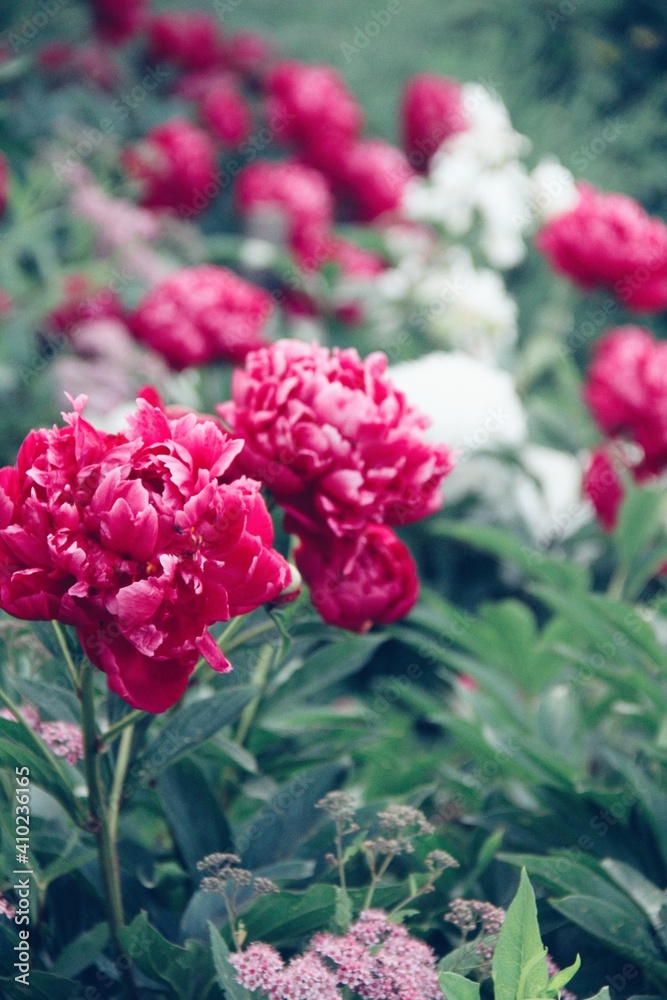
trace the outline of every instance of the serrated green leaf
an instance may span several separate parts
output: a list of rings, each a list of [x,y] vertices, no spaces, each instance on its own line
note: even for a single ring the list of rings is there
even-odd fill
[[[508,910],[499,935],[493,959],[493,976],[495,1000],[523,1000],[541,994],[548,981],[548,973],[546,961],[546,950],[541,941],[534,893],[527,874],[523,868],[518,890]]]
[[[53,973],[66,977],[76,976],[95,962],[100,953],[106,946],[109,940],[109,928],[107,922],[100,922],[90,929],[82,933],[66,946],[61,952],[53,968]]]
[[[336,905],[336,887],[332,885],[313,885],[304,893],[283,892],[262,897],[255,902],[244,918],[250,939],[264,941],[275,946],[285,945],[326,928],[334,917]]]

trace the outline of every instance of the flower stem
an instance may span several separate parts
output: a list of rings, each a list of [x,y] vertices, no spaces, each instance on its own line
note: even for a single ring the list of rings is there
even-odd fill
[[[117,834],[120,805],[124,782],[130,758],[130,754],[134,730],[131,725],[123,730],[116,760],[112,786],[109,798],[108,815],[108,822],[112,840],[115,842]]]
[[[243,745],[258,710],[273,660],[273,648],[270,643],[262,645],[252,682],[258,687],[258,693],[246,707],[241,715],[235,741],[239,746]]]
[[[110,743],[115,737],[129,726],[133,727],[136,722],[145,717],[148,713],[139,709],[135,709],[125,715],[110,726],[99,738],[102,743]]]
[[[104,788],[100,768],[99,752],[100,748],[96,729],[94,703],[94,677],[92,663],[83,661],[80,692],[84,741],[84,751],[88,788],[91,822],[97,841],[99,860],[109,921],[110,937],[113,948],[119,957],[123,954],[121,937],[124,921],[118,860],[116,851],[115,826],[111,821],[111,805],[106,809],[104,798]],[[132,1000],[137,1000],[138,996],[130,968],[123,963],[122,976],[126,996]]]
[[[58,643],[60,647],[73,684],[74,690],[78,695],[80,687],[80,681],[78,672],[75,666],[67,644],[65,636],[60,625],[57,621],[52,620],[51,623],[55,633]]]

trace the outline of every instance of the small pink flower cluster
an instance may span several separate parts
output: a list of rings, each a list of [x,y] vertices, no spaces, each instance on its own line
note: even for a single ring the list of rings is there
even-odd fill
[[[250,945],[246,951],[229,957],[236,970],[238,982],[247,989],[258,992],[272,1000],[339,1000],[344,994],[338,988],[342,987],[358,1000],[442,1000],[434,954],[427,945],[411,937],[404,927],[391,923],[382,911],[369,910],[363,912],[344,937],[321,933],[312,940],[306,953],[293,959],[286,965],[274,949],[262,943]]]
[[[10,920],[14,919],[16,913],[16,909],[5,897],[3,893],[0,893],[0,914],[4,915]]]
[[[667,344],[655,340],[649,330],[634,325],[609,329],[597,344],[584,391],[584,397],[599,427],[608,439],[607,443],[594,451],[584,479],[584,492],[591,500],[605,529],[610,530],[615,526],[624,491],[619,472],[621,468],[627,469],[636,481],[642,482],[665,471],[667,467]]]
[[[89,0],[95,28],[98,34],[107,42],[114,44],[124,42],[136,34],[144,22],[147,0]]]
[[[39,713],[33,706],[26,704],[18,707],[18,712],[29,727],[39,735],[56,756],[64,757],[72,766],[84,758],[83,735],[80,727],[75,724],[62,721],[46,722],[41,720]],[[0,718],[15,721],[15,717],[9,709],[0,709]]]
[[[31,431],[20,449],[16,466],[0,469],[0,607],[17,618],[58,621],[76,627],[82,646],[94,664],[106,673],[110,688],[135,707],[161,713],[179,699],[201,654],[220,672],[232,669],[208,631],[209,625],[247,612],[276,597],[292,581],[289,566],[273,548],[273,526],[261,496],[260,483],[228,471],[244,444],[229,437],[215,421],[190,413],[170,419],[161,407],[141,398],[123,434],[97,432],[81,415],[86,397],[78,397],[65,427]]]
[[[636,201],[622,194],[601,192],[581,182],[578,186],[580,197],[575,207],[555,217],[542,228],[537,237],[537,247],[544,253],[555,270],[568,276],[583,288],[588,290],[598,287],[609,288],[629,309],[648,312],[664,310],[667,306],[667,226],[662,220],[648,216]]]
[[[265,484],[287,513],[286,528],[301,537],[296,563],[312,589],[313,602],[327,622],[362,632],[375,623],[388,623],[406,614],[416,599],[418,588],[416,571],[408,550],[387,526],[412,523],[436,511],[441,503],[440,484],[453,465],[448,448],[427,444],[422,433],[429,423],[385,377],[387,358],[379,352],[362,361],[354,349],[341,350],[283,340],[247,356],[245,369],[234,372],[231,401],[217,408],[222,417],[246,445],[239,461],[242,467]]]

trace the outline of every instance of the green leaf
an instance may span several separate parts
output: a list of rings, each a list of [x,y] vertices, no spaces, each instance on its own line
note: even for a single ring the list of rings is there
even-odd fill
[[[234,968],[229,961],[229,950],[224,939],[217,929],[209,921],[209,925],[212,955],[217,981],[223,990],[227,1000],[247,1000],[247,994],[245,988],[238,984]]]
[[[184,949],[167,940],[149,924],[146,913],[142,911],[132,922],[120,932],[121,944],[131,960],[142,973],[158,983],[164,983],[171,987],[180,1000],[193,1000],[202,996],[214,973],[211,953],[197,942],[188,941]]]
[[[31,969],[29,975],[29,986],[25,986],[14,979],[0,978],[0,985],[4,990],[4,995],[12,1000],[76,1000],[84,995],[82,985],[60,976]]]
[[[636,488],[628,484],[620,512],[618,524],[614,536],[620,567],[626,572],[630,570],[634,561],[657,535],[661,529],[662,512],[661,508],[664,500],[664,491],[648,488]]]
[[[548,971],[546,961],[546,950],[541,941],[534,893],[525,870],[523,868],[518,890],[508,910],[499,935],[493,959],[493,976],[495,1000],[524,1000],[540,995],[548,981]]]
[[[380,634],[369,636],[352,636],[330,643],[308,656],[299,671],[277,691],[281,702],[285,698],[305,700],[343,680],[362,669],[381,644],[387,640],[387,635]]]
[[[336,898],[334,919],[337,926],[345,933],[348,929],[352,920],[352,908],[349,894],[340,887],[336,887]]]
[[[46,791],[62,806],[75,823],[79,823],[83,815],[83,807],[74,794],[72,778],[59,759],[55,757],[38,736],[14,721],[0,718],[0,768],[14,769],[28,766],[30,782]]]
[[[650,958],[657,953],[657,948],[653,940],[647,923],[631,919],[626,911],[594,897],[583,895],[572,895],[559,899],[551,899],[550,903],[557,911],[582,928],[588,933],[606,942],[620,954],[632,957],[644,967],[655,971],[663,976],[667,975],[667,965]]]
[[[283,892],[259,898],[245,916],[244,921],[251,940],[261,940],[276,946],[286,945],[322,929],[326,928],[334,917],[336,906],[336,887],[332,885],[320,885],[312,885],[305,893],[298,893]]]
[[[617,884],[623,888],[648,917],[654,929],[659,930],[664,927],[664,920],[662,914],[667,905],[667,891],[660,889],[637,870],[629,865],[607,857],[601,863],[602,867]]]
[[[214,852],[234,851],[231,831],[216,798],[199,766],[191,759],[186,758],[178,761],[163,772],[158,779],[158,790],[163,803],[166,818],[175,841],[191,876],[197,877],[196,863],[205,856]]]
[[[180,708],[167,722],[159,734],[148,746],[145,752],[132,770],[131,787],[137,783],[146,781],[154,777],[181,757],[191,752],[214,735],[224,726],[237,720],[245,707],[257,693],[251,686],[229,688]]]
[[[479,1000],[480,996],[480,985],[477,983],[451,972],[444,971],[440,973],[439,982],[443,993],[447,1000]]]
[[[68,944],[61,952],[53,968],[53,972],[66,977],[74,977],[94,963],[109,941],[109,928],[107,922],[100,922],[89,930],[85,931]]]
[[[554,974],[549,980],[547,990],[549,994],[557,998],[561,989],[567,985],[577,972],[581,965],[581,960],[579,955],[577,955],[574,963],[568,967]]]

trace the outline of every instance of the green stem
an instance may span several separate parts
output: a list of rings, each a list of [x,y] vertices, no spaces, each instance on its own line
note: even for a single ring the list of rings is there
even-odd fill
[[[57,621],[53,620],[51,623],[55,633],[71,678],[75,692],[78,694],[80,686],[80,681],[79,676],[71,656],[66,640],[65,636],[60,625]]]
[[[80,694],[84,740],[84,753],[87,778],[91,824],[96,837],[105,898],[107,906],[111,943],[118,956],[123,954],[121,935],[124,925],[124,921],[118,861],[116,850],[115,833],[110,822],[111,807],[107,810],[104,800],[104,790],[100,768],[99,752],[100,748],[96,728],[94,702],[94,669],[88,661],[83,662]],[[138,996],[130,968],[123,963],[122,977],[126,995],[131,1000],[137,1000]]]
[[[117,834],[120,805],[125,778],[129,762],[134,731],[132,725],[123,731],[117,755],[111,791],[109,796],[108,817],[108,822],[111,838],[115,842]]]
[[[375,890],[386,872],[394,856],[395,855],[388,854],[376,874],[374,871],[372,878],[371,883],[368,889],[363,908],[365,910],[370,908]]]
[[[115,737],[129,726],[133,727],[135,723],[145,717],[148,713],[142,710],[136,709],[125,715],[110,726],[100,737],[100,742],[107,744],[112,741]]]
[[[241,716],[236,736],[236,742],[239,746],[243,745],[261,702],[263,692],[266,686],[273,659],[273,647],[269,643],[262,645],[252,682],[258,687],[258,693],[246,707]]]
[[[607,589],[607,595],[612,598],[620,600],[622,599],[627,579],[627,573],[619,567],[612,576]]]

